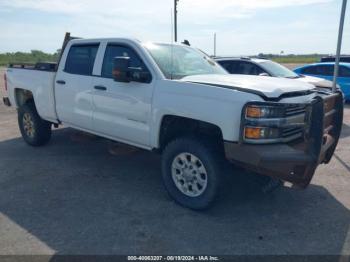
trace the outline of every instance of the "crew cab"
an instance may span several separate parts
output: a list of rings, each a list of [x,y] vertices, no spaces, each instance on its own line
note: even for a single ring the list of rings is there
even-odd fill
[[[144,43],[137,40],[122,38],[106,39],[75,39],[66,41],[58,64],[19,65],[13,64],[6,70],[6,83],[8,96],[3,99],[5,104],[18,108],[18,123],[23,138],[31,146],[42,146],[50,141],[52,126],[63,125],[162,154],[161,166],[164,185],[171,197],[183,206],[195,209],[202,209],[210,206],[221,192],[223,163],[229,161],[261,174],[284,180],[304,188],[309,184],[318,165],[329,162],[337,145],[341,130],[343,114],[343,99],[341,91],[333,93],[328,90],[321,90],[310,84],[288,79],[260,76],[230,75],[214,61],[198,50],[185,45],[173,44]]]

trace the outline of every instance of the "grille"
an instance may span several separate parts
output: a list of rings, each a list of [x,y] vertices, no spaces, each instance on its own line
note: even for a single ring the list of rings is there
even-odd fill
[[[294,138],[292,139],[302,136],[303,132],[303,127],[291,127],[289,128],[284,128],[282,132],[282,137],[285,138]]]
[[[288,117],[304,113],[306,112],[306,107],[308,106],[304,105],[292,105],[287,107],[285,112],[285,116]]]

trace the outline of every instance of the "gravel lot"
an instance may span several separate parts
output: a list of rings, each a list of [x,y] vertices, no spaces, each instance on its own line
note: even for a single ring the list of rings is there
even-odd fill
[[[253,175],[233,168],[227,192],[212,209],[204,212],[194,212],[178,206],[167,195],[161,183],[159,156],[140,150],[118,145],[106,140],[69,129],[62,128],[54,131],[52,140],[47,146],[39,148],[28,147],[22,140],[18,130],[15,110],[4,106],[1,100],[0,105],[0,254],[187,254],[350,254],[350,105],[347,106],[342,138],[333,159],[329,165],[319,167],[311,185],[305,191],[283,187],[270,194],[261,193]],[[3,93],[2,72],[1,76],[0,97]]]

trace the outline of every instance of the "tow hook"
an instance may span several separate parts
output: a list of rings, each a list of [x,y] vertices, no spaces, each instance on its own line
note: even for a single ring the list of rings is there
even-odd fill
[[[11,103],[8,97],[3,97],[3,102],[6,106],[10,107],[11,105]]]

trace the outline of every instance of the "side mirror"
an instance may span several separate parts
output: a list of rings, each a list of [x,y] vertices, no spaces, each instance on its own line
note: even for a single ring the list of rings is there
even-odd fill
[[[152,76],[150,72],[143,69],[144,68],[138,67],[129,67],[129,77],[130,81],[133,81],[141,83],[150,83],[152,80]]]
[[[115,57],[113,61],[113,75],[114,81],[128,83],[132,81],[136,82],[145,83],[150,83],[152,80],[152,76],[150,72],[146,70],[145,70],[141,67],[130,67],[130,57],[126,57],[122,56],[124,57]]]
[[[129,71],[130,57],[115,57],[113,61],[113,73],[112,71],[114,81],[127,83],[130,82],[129,73]]]
[[[259,76],[270,76],[270,75],[264,72],[262,73],[260,73]]]

